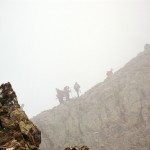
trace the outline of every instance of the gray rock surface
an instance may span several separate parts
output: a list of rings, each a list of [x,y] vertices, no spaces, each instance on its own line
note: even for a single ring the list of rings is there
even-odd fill
[[[42,133],[42,139],[41,150],[58,150],[63,149],[68,146],[77,145],[86,145],[92,150],[150,150],[150,45],[146,44],[144,48],[145,50],[133,59],[122,68],[110,77],[106,78],[104,82],[98,84],[94,87],[88,91],[78,99],[68,101],[50,110],[45,111],[33,118],[33,120],[40,129]]]

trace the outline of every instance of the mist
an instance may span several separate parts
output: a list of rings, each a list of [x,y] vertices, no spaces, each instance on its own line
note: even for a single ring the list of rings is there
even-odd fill
[[[123,0],[119,1],[115,0],[104,0],[94,1],[90,0],[86,1],[82,0],[61,1],[47,0],[0,0],[0,49],[1,53],[0,58],[1,62],[0,65],[1,71],[0,82],[3,83],[10,81],[18,97],[19,104],[25,104],[24,108],[27,114],[31,117],[47,109],[53,108],[55,106],[59,105],[58,99],[56,99],[56,88],[62,89],[67,85],[71,87],[73,98],[75,95],[73,88],[74,83],[77,82],[80,84],[82,94],[96,84],[103,81],[106,77],[106,71],[113,67],[114,72],[122,67],[131,59],[136,56],[139,52],[143,51],[143,48],[146,43],[150,43],[150,2],[146,0],[140,1],[127,1]]]

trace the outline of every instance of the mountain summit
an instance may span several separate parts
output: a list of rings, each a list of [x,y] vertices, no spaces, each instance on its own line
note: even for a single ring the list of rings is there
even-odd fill
[[[64,103],[50,110],[45,111],[33,118],[33,120],[37,125],[40,129],[42,133],[42,139],[41,150],[63,150],[65,147],[75,145],[86,145],[92,150],[150,150],[150,45],[146,44],[143,52],[133,59],[122,68],[111,76],[107,78],[102,82],[98,84],[83,95],[81,97],[74,100],[67,101]]]

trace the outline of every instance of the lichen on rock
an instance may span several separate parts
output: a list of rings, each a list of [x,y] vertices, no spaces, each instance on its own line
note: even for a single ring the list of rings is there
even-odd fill
[[[11,84],[9,82],[5,84],[2,84],[0,87],[0,149],[3,150],[39,150],[39,146],[41,142],[41,133],[39,129],[30,121],[24,111],[21,109],[17,99],[17,97],[15,93],[12,88]]]

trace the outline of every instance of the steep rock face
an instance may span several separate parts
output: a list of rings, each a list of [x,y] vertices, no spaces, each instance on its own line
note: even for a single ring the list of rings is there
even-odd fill
[[[85,93],[84,95],[77,99],[68,101],[50,110],[45,111],[33,118],[33,120],[38,126],[42,132],[42,139],[41,150],[49,150],[47,149],[55,150],[59,150],[71,145],[87,145],[90,149],[95,150],[101,149],[104,150],[149,150],[150,148],[150,80],[150,45],[146,44],[144,48],[145,50],[132,60],[128,63],[121,69],[103,82],[98,84],[94,87]]]

